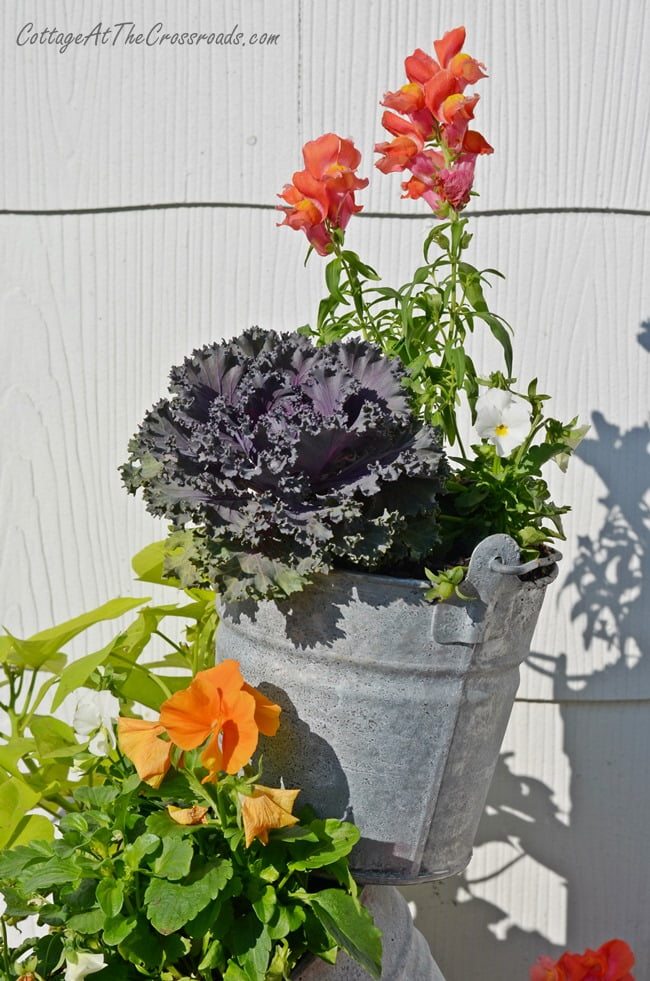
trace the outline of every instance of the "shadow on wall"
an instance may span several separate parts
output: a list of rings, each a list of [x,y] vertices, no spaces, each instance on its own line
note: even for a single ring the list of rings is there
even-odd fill
[[[531,654],[531,667],[551,676],[563,726],[563,749],[570,763],[570,823],[565,824],[553,802],[553,790],[542,782],[511,772],[508,753],[500,758],[475,846],[503,842],[514,858],[479,882],[472,873],[405,892],[422,911],[416,925],[425,933],[447,981],[467,981],[474,978],[525,980],[539,953],[557,957],[565,948],[580,950],[618,936],[630,942],[640,967],[650,961],[650,918],[647,903],[647,816],[650,812],[650,510],[649,423],[624,431],[595,411],[590,434],[576,453],[604,483],[606,516],[598,534],[580,537],[577,559],[565,585],[577,594],[571,618],[580,622],[585,650],[590,651],[595,641],[610,654],[607,667],[586,675],[567,674],[568,657]],[[565,902],[566,944],[552,944],[544,927],[545,909],[556,921],[558,912],[549,906],[560,893]],[[493,896],[498,897],[501,876],[505,901],[488,902],[475,893],[485,881],[493,880]],[[646,321],[637,337],[642,348],[650,353],[650,323]],[[535,915],[520,913],[531,908]]]

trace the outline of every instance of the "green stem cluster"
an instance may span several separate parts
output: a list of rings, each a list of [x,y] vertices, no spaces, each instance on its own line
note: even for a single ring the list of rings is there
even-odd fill
[[[411,393],[413,410],[424,422],[440,428],[446,447],[455,449],[445,495],[440,504],[441,545],[434,559],[439,570],[444,564],[468,555],[481,538],[501,530],[517,540],[525,558],[533,558],[548,539],[563,537],[560,515],[568,509],[553,504],[540,468],[553,457],[562,468],[586,430],[576,427],[577,418],[566,425],[544,415],[543,404],[548,397],[537,393],[537,380],[531,382],[525,394],[514,389],[511,329],[504,319],[490,311],[483,291],[500,273],[493,268],[478,270],[464,256],[472,237],[468,230],[469,219],[448,206],[447,218],[434,226],[424,240],[423,261],[410,280],[396,289],[382,283],[377,272],[344,247],[344,232],[331,228],[332,255],[325,268],[327,295],[321,300],[315,326],[301,329],[322,344],[338,341],[353,333],[379,345],[388,357],[400,359],[406,370],[406,383]],[[477,420],[477,403],[481,394],[490,387],[507,391],[513,400],[529,402],[530,429],[509,457],[499,456],[495,445],[477,440],[466,448],[459,423],[459,410],[465,405],[472,424]],[[488,329],[502,351],[502,369],[479,374],[468,351],[468,339],[479,323]],[[457,566],[451,578],[458,580]]]
[[[343,232],[332,230],[333,256],[324,272],[329,294],[321,301],[315,330],[305,329],[323,344],[341,339],[353,332],[381,346],[387,356],[400,358],[407,370],[415,411],[427,422],[441,427],[448,445],[459,447],[461,459],[468,460],[457,422],[457,411],[464,392],[473,418],[479,390],[479,379],[472,360],[466,350],[466,340],[478,321],[485,323],[502,347],[506,376],[512,371],[512,351],[508,324],[488,309],[483,290],[489,274],[498,275],[495,270],[480,271],[464,260],[464,252],[471,239],[467,229],[468,220],[450,208],[449,219],[433,228],[424,244],[424,264],[415,271],[412,280],[397,289],[378,285],[379,276],[354,253],[344,248]],[[441,253],[431,260],[429,255],[434,244]]]

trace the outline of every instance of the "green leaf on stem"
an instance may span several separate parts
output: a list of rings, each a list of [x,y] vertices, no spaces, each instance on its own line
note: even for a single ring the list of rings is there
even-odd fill
[[[152,868],[153,874],[170,880],[178,880],[189,874],[191,864],[193,856],[193,846],[191,840],[174,836],[163,839],[163,849],[161,853],[156,859]]]
[[[324,867],[344,856],[348,855],[359,839],[360,833],[357,827],[349,823],[339,821],[335,819],[311,820],[309,827],[314,831],[318,838],[317,842],[313,845],[299,839],[292,843],[292,852],[298,856],[287,864],[289,869],[304,871]]]
[[[13,776],[0,783],[0,849],[10,847],[20,821],[29,810],[36,806],[40,799],[40,794],[28,786],[24,777]]]
[[[116,598],[86,613],[40,632],[23,641],[12,637],[16,652],[20,651],[20,660],[29,667],[48,670],[47,662],[57,654],[70,640],[97,623],[119,617],[146,601],[142,599],[124,598]]]
[[[104,913],[106,917],[113,918],[117,916],[121,911],[124,900],[124,882],[109,878],[104,878],[99,883],[97,887],[96,894],[97,901],[101,909]]]
[[[324,928],[334,941],[363,967],[374,979],[379,979],[382,973],[381,966],[382,953],[381,932],[374,924],[369,913],[357,900],[338,889],[327,889],[314,894],[299,892],[299,898],[310,907]]]
[[[167,540],[160,540],[145,547],[134,556],[131,563],[133,569],[140,581],[176,587],[180,585],[178,581],[170,577],[164,577],[163,572],[166,555],[169,549]]]
[[[205,866],[193,876],[192,881],[181,883],[173,883],[161,878],[152,879],[145,892],[146,913],[154,928],[163,935],[171,934],[180,929],[216,898],[233,874],[233,867],[230,861],[222,859]]]

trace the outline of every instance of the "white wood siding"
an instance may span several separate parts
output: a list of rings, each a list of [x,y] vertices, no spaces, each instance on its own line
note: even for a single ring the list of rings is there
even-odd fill
[[[143,412],[165,389],[168,369],[194,347],[254,324],[287,329],[312,319],[321,293],[322,264],[315,255],[303,271],[305,241],[276,226],[275,195],[300,165],[301,142],[330,129],[353,138],[364,154],[362,173],[372,176],[372,145],[382,137],[378,98],[403,83],[403,57],[462,22],[468,29],[467,49],[488,65],[475,124],[495,147],[495,155],[478,161],[476,212],[472,258],[507,274],[491,294],[492,306],[516,327],[516,371],[524,382],[536,374],[560,418],[577,414],[593,427],[568,476],[553,475],[554,494],[571,503],[561,576],[547,597],[472,863],[464,878],[407,890],[448,981],[523,979],[538,954],[595,946],[618,934],[636,949],[641,981],[650,961],[647,818],[650,811],[649,430],[650,110],[650,12],[636,0],[511,0],[442,2],[249,0],[180,4],[162,0],[43,0],[38,4],[18,1],[0,11],[2,138],[0,145],[0,322],[2,349],[0,400],[0,622],[22,635],[121,593],[145,594],[131,579],[129,557],[163,530],[122,488],[116,470]],[[351,223],[347,242],[394,282],[409,273],[431,220],[415,203],[399,202],[399,179],[377,174],[363,202],[370,214]],[[75,32],[132,20],[141,31],[160,21],[166,29],[279,34],[277,45],[197,48],[122,46],[83,47],[17,46],[16,36],[25,23]],[[476,339],[476,358],[493,353],[490,342]],[[203,207],[141,208],[199,203]]]

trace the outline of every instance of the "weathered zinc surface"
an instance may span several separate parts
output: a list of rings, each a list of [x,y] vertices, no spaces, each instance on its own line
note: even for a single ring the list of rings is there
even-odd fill
[[[494,535],[474,549],[464,590],[473,599],[434,606],[424,599],[427,582],[342,572],[320,577],[314,585],[284,601],[221,603],[216,659],[237,659],[246,678],[282,708],[284,724],[277,735],[261,745],[266,780],[302,789],[301,801],[310,804],[320,816],[353,819],[363,835],[351,858],[352,867],[362,882],[404,883],[441,878],[462,872],[468,863],[519,680],[519,665],[526,657],[546,586],[558,572],[553,564],[543,578],[528,582],[502,571],[518,567],[519,550],[507,535]]]

